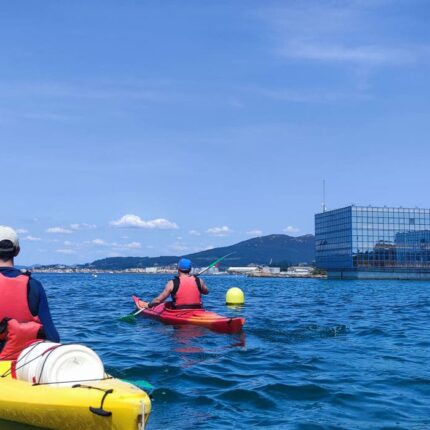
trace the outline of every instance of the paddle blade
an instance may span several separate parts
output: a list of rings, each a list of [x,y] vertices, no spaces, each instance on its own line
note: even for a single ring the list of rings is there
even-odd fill
[[[136,321],[135,320],[135,317],[145,310],[146,308],[147,310],[147,306],[145,307],[143,307],[137,311],[129,314],[120,318],[121,321],[132,322]],[[142,301],[142,303],[147,303]]]
[[[132,323],[136,322],[136,315],[133,313],[126,315],[119,318],[119,320],[123,322]]]
[[[122,379],[122,380],[138,387],[144,390],[153,390],[155,387],[147,381],[143,380],[144,379],[136,380]]]

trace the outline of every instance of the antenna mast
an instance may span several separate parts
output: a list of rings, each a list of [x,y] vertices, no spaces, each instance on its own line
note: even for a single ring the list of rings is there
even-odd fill
[[[322,210],[323,214],[326,210],[326,204],[325,187],[325,179],[323,179],[323,195]]]

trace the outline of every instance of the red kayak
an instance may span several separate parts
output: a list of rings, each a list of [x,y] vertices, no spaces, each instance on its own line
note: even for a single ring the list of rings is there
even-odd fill
[[[224,317],[218,314],[202,309],[172,309],[170,303],[163,303],[151,308],[147,308],[148,303],[133,295],[133,299],[138,310],[143,310],[139,313],[146,316],[157,319],[166,324],[177,325],[191,324],[205,327],[220,333],[237,333],[242,331],[242,328],[245,322],[245,318],[234,318]]]

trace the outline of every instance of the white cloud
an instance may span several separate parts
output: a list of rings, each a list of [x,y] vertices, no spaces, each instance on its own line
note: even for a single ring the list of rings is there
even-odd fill
[[[124,244],[117,243],[115,242],[111,244],[112,247],[118,249],[122,249],[126,250],[126,249],[130,250],[137,249],[141,249],[142,247],[141,243],[134,241],[136,242],[132,242]]]
[[[32,236],[30,235],[29,235],[25,237],[24,236],[23,240],[28,241],[41,241],[41,238]]]
[[[99,238],[95,239],[89,242],[92,244],[98,246],[108,246],[109,244],[105,241],[101,239],[97,239]]]
[[[194,253],[195,252],[199,252],[203,251],[210,250],[214,249],[216,247],[213,245],[206,245],[204,246],[198,246],[193,248]]]
[[[72,232],[72,230],[61,227],[51,227],[46,230],[47,233],[56,234],[71,234]]]
[[[256,237],[257,236],[262,236],[263,233],[262,230],[256,229],[252,230],[246,232],[247,235]]]
[[[262,14],[263,18],[269,22],[277,37],[277,54],[289,59],[311,61],[352,64],[367,66],[378,66],[388,64],[401,64],[410,63],[426,56],[428,51],[428,47],[419,46],[413,43],[405,43],[401,46],[397,43],[387,42],[387,38],[379,35],[381,31],[380,18],[387,12],[392,12],[386,2],[356,2],[352,1],[338,2],[320,2],[311,0],[306,2],[284,2],[284,7],[267,10]],[[403,17],[390,14],[392,24],[398,18],[397,25],[401,24]]]
[[[234,108],[243,108],[245,105],[240,99],[232,97],[233,98],[228,99],[227,101],[227,105]]]
[[[299,232],[300,230],[299,228],[291,226],[287,226],[287,227],[283,229],[283,232],[287,234],[295,234]]]
[[[221,227],[213,227],[208,229],[207,232],[209,235],[216,236],[220,237],[227,236],[232,233],[232,230],[227,226],[223,226]]]
[[[70,241],[67,240],[62,243],[66,246],[71,246],[74,244]]]
[[[95,229],[97,226],[93,224],[81,223],[82,224],[76,223],[72,224],[70,226],[71,229],[76,231],[79,230],[88,230]]]
[[[72,85],[68,83],[59,81],[46,81],[22,83],[14,86],[10,85],[6,85],[0,86],[0,91],[3,96],[16,97],[49,98],[57,98],[75,100],[98,100],[102,101],[123,99],[129,102],[138,101],[165,103],[184,99],[180,94],[174,94],[167,89],[170,82],[158,80],[150,82],[148,81],[144,82],[139,80],[123,82],[124,80],[117,82],[104,80],[103,82],[99,80],[97,82],[91,81],[83,81],[78,84]]]
[[[20,228],[18,228],[17,230],[16,228],[16,233],[19,234],[24,234],[28,233],[28,230]]]
[[[385,48],[374,46],[361,46],[355,47],[331,44],[323,45],[315,43],[311,44],[304,42],[291,43],[279,52],[285,55],[292,58],[308,60],[334,62],[343,62],[367,64],[377,65],[391,63],[405,63],[414,61],[414,57],[412,53],[406,50]]]
[[[276,89],[261,89],[257,90],[257,93],[267,98],[281,102],[300,103],[319,103],[323,104],[335,102],[350,101],[348,100],[357,101],[362,101],[371,100],[372,96],[364,92],[349,92],[335,91],[331,89],[323,90],[297,90],[289,88],[278,88]]]
[[[163,218],[159,218],[151,220],[146,221],[136,215],[128,214],[120,218],[119,220],[110,222],[111,226],[119,228],[132,228],[155,229],[175,229],[179,228],[177,224],[168,220]]]
[[[185,245],[180,243],[176,243],[169,245],[168,248],[173,251],[180,252],[186,251],[189,249],[188,246]]]
[[[91,245],[93,245],[99,247],[111,247],[117,250],[126,250],[141,249],[142,247],[141,243],[136,241],[128,243],[108,242],[102,239],[98,238],[97,238],[90,241],[86,241],[85,243]]]
[[[71,249],[57,249],[56,252],[62,254],[76,254],[76,251],[75,251]]]
[[[142,247],[140,242],[132,242],[127,244],[126,244],[123,246],[127,249],[141,249]]]
[[[187,233],[189,233],[189,235],[196,236],[201,236],[201,233],[199,231],[195,230],[191,230]]]

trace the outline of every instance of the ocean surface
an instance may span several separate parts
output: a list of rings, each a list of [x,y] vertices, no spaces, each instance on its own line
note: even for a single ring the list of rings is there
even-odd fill
[[[247,317],[244,332],[236,335],[217,334],[197,327],[173,327],[140,317],[132,324],[119,321],[119,317],[133,311],[132,293],[148,300],[157,295],[169,278],[165,276],[99,274],[96,278],[86,274],[35,274],[45,286],[54,320],[64,343],[84,343],[97,351],[112,375],[142,384],[151,383],[152,411],[148,429],[247,429],[254,428],[277,429],[430,429],[430,283],[409,281],[339,281],[308,279],[262,279],[228,276],[209,276],[205,278],[211,294],[205,297],[205,307],[220,313]],[[239,309],[228,309],[224,303],[226,290],[233,286],[240,287],[245,293],[246,305]],[[27,429],[31,427],[2,423],[0,429]]]

